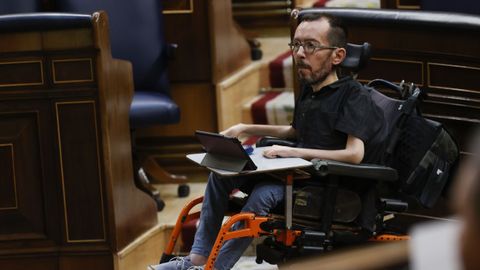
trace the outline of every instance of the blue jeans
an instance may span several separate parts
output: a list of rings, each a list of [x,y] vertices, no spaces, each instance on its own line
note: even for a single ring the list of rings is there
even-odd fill
[[[228,203],[229,196],[232,190],[239,188],[246,185],[248,181],[257,181],[249,195],[246,205],[242,208],[242,212],[252,212],[260,216],[265,216],[280,202],[284,199],[284,184],[280,181],[273,179],[265,175],[257,175],[252,177],[242,176],[222,178],[215,174],[211,173],[208,180],[201,211],[199,226],[195,235],[194,242],[192,246],[191,253],[208,257],[214,244],[222,222]],[[216,261],[214,267],[219,270],[231,269],[252,241],[252,237],[243,237],[226,241],[220,251]],[[241,228],[242,224],[238,223],[233,226],[235,230]]]

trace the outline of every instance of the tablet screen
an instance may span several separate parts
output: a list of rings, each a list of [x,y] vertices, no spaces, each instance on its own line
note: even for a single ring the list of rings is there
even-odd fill
[[[231,158],[236,158],[248,161],[245,167],[246,170],[255,170],[256,166],[255,165],[246,152],[237,138],[229,137],[217,133],[213,133],[202,131],[196,130],[195,134],[207,153],[223,156]]]

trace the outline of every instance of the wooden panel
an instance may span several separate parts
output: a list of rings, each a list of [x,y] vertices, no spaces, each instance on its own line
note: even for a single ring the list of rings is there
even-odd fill
[[[0,113],[0,147],[1,170],[0,213],[0,240],[31,239],[46,238],[45,234],[44,201],[43,195],[44,185],[44,180],[41,165],[43,160],[40,154],[38,116],[38,112],[20,111],[18,112]]]
[[[232,15],[231,0],[224,1],[202,0],[193,0],[193,12],[186,14],[165,14],[164,20],[165,24],[165,34],[167,42],[178,44],[178,48],[175,53],[175,59],[169,65],[169,78],[174,82],[210,82],[217,83],[233,72],[250,62],[250,48],[245,38],[238,30],[234,23]],[[180,6],[182,6],[183,0],[174,1]],[[178,29],[189,29],[189,31],[178,31]],[[168,4],[173,6],[176,4]]]
[[[93,39],[91,29],[66,29],[68,30],[52,31],[42,32],[42,46],[44,50],[55,50],[72,49],[76,49],[91,48],[93,45]]]
[[[388,9],[399,9],[412,10],[416,10],[420,9],[421,5],[420,6],[421,2],[420,0],[381,0],[381,8]]]
[[[371,58],[370,62],[369,62],[367,67],[359,73],[358,79],[363,82],[367,82],[377,78],[381,78],[398,83],[408,78],[409,82],[413,82],[418,85],[424,85],[423,64],[421,61],[416,61],[400,59],[390,58]]]
[[[410,9],[414,10],[416,9],[420,9],[420,0],[395,0],[396,2],[396,8],[401,9]]]
[[[17,209],[18,205],[17,194],[17,190],[15,177],[14,154],[13,148],[13,144],[9,143],[5,144],[0,144],[0,210],[13,209]]]
[[[42,47],[42,41],[41,34],[39,33],[28,32],[24,33],[4,33],[0,34],[0,53],[16,51],[14,52],[40,51]]]
[[[274,26],[287,27],[289,21],[290,13],[295,4],[294,1],[286,0],[270,0],[266,1],[258,0],[233,0],[233,14],[236,21],[243,27],[247,28],[270,27]],[[307,8],[312,6],[312,0],[307,3],[299,3],[299,5],[303,5]],[[306,1],[299,1],[302,2],[308,2]]]
[[[207,5],[205,0],[193,0],[194,12],[190,14],[165,14],[164,18],[165,32],[165,38],[167,42],[178,44],[178,47],[175,52],[175,59],[169,63],[169,77],[172,82],[181,82],[210,81],[211,75],[210,37],[211,33],[209,31]],[[189,29],[189,31],[179,31],[179,29]],[[184,2],[183,0],[179,0],[174,2]]]
[[[68,83],[93,82],[94,80],[92,60],[91,58],[79,58],[77,59],[58,59],[52,60],[52,66],[53,82],[57,84]]]
[[[428,66],[428,86],[431,88],[448,89],[453,91],[458,90],[463,91],[461,90],[474,91],[480,94],[480,87],[479,83],[480,73],[480,67],[474,66],[457,65],[442,63],[428,63],[427,68]]]
[[[95,101],[72,101],[70,102],[56,102],[56,108],[58,139],[62,182],[67,242],[91,242],[106,241],[103,203],[102,178],[100,164],[99,145],[96,118]]]
[[[212,83],[218,83],[239,69],[251,62],[250,57],[250,48],[245,38],[234,24],[232,16],[232,12],[231,1],[219,1],[209,0],[209,31],[211,34],[211,49],[212,55],[211,62],[213,66],[212,71]]]
[[[194,11],[194,4],[193,0],[178,0],[174,1],[166,1],[162,2],[163,6],[163,14],[184,14],[193,13]]]
[[[29,60],[27,61],[4,61],[0,62],[0,88],[3,87],[22,86],[41,85],[44,83],[43,70],[43,65],[41,60]]]
[[[78,270],[92,269],[93,270],[114,269],[113,264],[113,254],[108,254],[102,253],[104,254],[87,254],[68,256],[64,256],[60,257],[58,264],[59,269]]]
[[[108,206],[108,214],[109,241],[112,251],[116,252],[136,241],[138,237],[157,224],[157,211],[154,200],[135,186],[133,175],[129,115],[130,106],[133,96],[133,79],[131,63],[123,60],[111,59],[108,26],[105,13],[101,13],[94,20],[94,34],[96,45],[100,50],[96,63],[98,86],[99,123],[102,127],[101,134],[103,162],[105,170],[106,202]]]
[[[258,92],[261,87],[261,63],[252,64],[236,73],[230,78],[218,84],[216,88],[217,108],[217,118],[219,132],[235,124],[242,122],[242,111],[244,104],[258,95]]]
[[[0,265],[2,269],[15,270],[22,270],[34,268],[38,270],[47,270],[58,269],[58,259],[52,256],[43,257],[37,256],[23,256],[19,257],[0,258]]]
[[[163,249],[167,244],[170,238],[170,236],[173,230],[169,225],[162,224],[149,231],[137,240],[138,245],[128,247],[120,251],[115,258],[116,270],[122,270],[143,269],[146,265],[158,264],[159,259],[162,255]],[[181,209],[181,207],[176,208],[169,204],[170,209]],[[178,244],[174,252],[178,252],[179,246]],[[175,216],[173,220],[177,217]]]
[[[458,31],[454,33],[455,38],[451,37],[445,38],[446,33],[440,29],[432,28],[421,28],[421,26],[412,27],[408,27],[404,25],[390,25],[383,27],[376,25],[371,22],[368,25],[366,20],[364,24],[347,25],[349,32],[348,41],[354,43],[359,43],[368,42],[372,44],[373,50],[372,57],[377,57],[383,50],[387,50],[397,52],[397,54],[407,52],[412,54],[423,53],[431,53],[430,56],[440,54],[460,57],[474,55],[478,55],[478,43],[472,41],[472,34],[468,31]]]

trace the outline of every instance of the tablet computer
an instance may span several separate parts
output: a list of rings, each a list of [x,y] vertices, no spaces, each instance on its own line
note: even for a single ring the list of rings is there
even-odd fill
[[[213,168],[237,172],[248,170],[254,170],[258,168],[251,159],[241,144],[241,142],[236,138],[225,136],[221,134],[196,130],[195,135],[202,145],[206,153],[204,158],[201,163],[201,165]]]

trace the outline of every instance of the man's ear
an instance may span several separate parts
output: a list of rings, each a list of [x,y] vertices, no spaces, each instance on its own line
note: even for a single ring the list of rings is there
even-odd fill
[[[341,63],[342,63],[346,56],[346,52],[345,48],[338,48],[334,50],[333,49],[332,56],[332,64],[334,65],[338,65]]]

